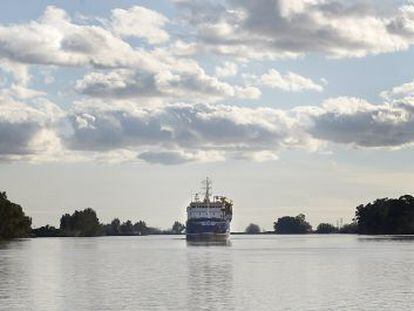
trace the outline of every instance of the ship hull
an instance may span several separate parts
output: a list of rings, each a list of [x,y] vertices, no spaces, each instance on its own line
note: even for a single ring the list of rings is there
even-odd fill
[[[226,221],[221,221],[207,220],[206,219],[197,221],[191,220],[187,221],[186,230],[186,239],[190,241],[206,241],[219,242],[228,240],[230,233],[230,222]]]

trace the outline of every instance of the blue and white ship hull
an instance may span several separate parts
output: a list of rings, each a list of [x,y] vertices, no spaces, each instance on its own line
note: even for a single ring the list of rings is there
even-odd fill
[[[186,236],[187,240],[198,241],[224,241],[228,239],[230,234],[230,221],[218,220],[204,219],[202,220],[188,220],[186,226]]]

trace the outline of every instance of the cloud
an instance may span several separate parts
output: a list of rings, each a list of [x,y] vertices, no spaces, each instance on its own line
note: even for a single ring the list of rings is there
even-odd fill
[[[26,23],[0,25],[0,67],[5,76],[0,93],[0,159],[38,161],[47,160],[140,161],[170,165],[194,162],[221,161],[228,159],[255,161],[274,161],[285,149],[300,149],[312,152],[333,144],[363,148],[400,148],[412,145],[414,140],[414,82],[409,82],[380,93],[385,102],[376,104],[361,99],[345,97],[329,99],[316,106],[300,106],[286,110],[259,106],[238,106],[234,99],[258,99],[261,95],[260,87],[269,87],[291,92],[323,90],[325,81],[317,82],[293,72],[280,73],[273,68],[257,76],[252,75],[239,85],[220,79],[238,75],[239,65],[251,69],[244,60],[264,58],[295,57],[309,53],[321,53],[330,57],[358,57],[407,49],[414,40],[414,7],[409,5],[382,11],[361,1],[344,2],[323,0],[265,0],[261,1],[233,0],[213,4],[207,1],[180,1],[177,5],[181,8],[187,27],[154,11],[136,6],[129,9],[115,9],[109,18],[99,23],[76,24],[64,10],[49,6],[40,18]],[[47,92],[33,88],[31,74],[37,74],[36,79],[59,67],[81,67],[83,76],[75,84],[75,102],[64,109],[46,100]],[[214,72],[214,76],[203,68],[196,53],[209,52],[227,56],[215,59],[204,65]],[[185,34],[168,34],[167,29],[172,24]]]
[[[414,97],[414,81],[412,81],[403,84],[399,86],[394,87],[390,90],[387,90],[380,93],[381,97],[387,100],[394,100],[409,97]]]
[[[192,157],[188,156],[184,153],[175,151],[166,151],[156,152],[148,151],[138,155],[138,159],[139,158],[149,163],[155,163],[168,165],[172,165],[181,164],[192,161]]]
[[[247,152],[240,154],[236,154],[232,157],[237,160],[241,160],[257,162],[262,162],[275,161],[279,159],[279,158],[275,151],[273,150],[261,150],[263,151],[251,152]]]
[[[91,25],[83,25],[73,24],[66,12],[50,5],[38,20],[23,24],[0,25],[0,58],[14,64],[31,64],[65,66],[89,66],[97,68],[137,67],[151,69],[163,66],[151,54],[141,49],[134,49],[129,44],[102,27]]]
[[[127,10],[121,9],[113,9],[110,23],[103,23],[104,26],[76,24],[64,10],[49,5],[39,19],[27,23],[4,25],[0,25],[0,67],[14,75],[19,84],[26,85],[30,79],[28,65],[37,65],[63,67],[84,67],[99,70],[87,73],[83,79],[77,82],[77,90],[86,95],[97,97],[102,96],[116,98],[144,97],[175,98],[192,97],[197,100],[215,101],[226,98],[258,98],[261,91],[253,87],[233,86],[205,73],[195,60],[182,56],[187,53],[188,45],[180,41],[174,41],[171,46],[159,47],[133,47],[121,37],[133,36],[146,39],[150,45],[166,42],[170,36],[162,29],[168,19],[157,12],[141,7],[135,6]],[[129,27],[132,23],[135,27]]]
[[[302,115],[309,119],[312,125],[307,128],[307,132],[315,138],[333,143],[341,144],[352,145],[364,148],[371,147],[401,148],[414,142],[414,102],[398,103],[387,103],[380,105],[374,105],[366,101],[356,98],[345,98],[332,99],[325,101],[320,108],[310,110],[309,108],[300,109]]]
[[[217,78],[207,75],[201,68],[196,67],[189,71],[174,72],[167,70],[154,73],[141,71],[127,70],[118,70],[107,73],[99,72],[93,72],[88,74],[81,80],[77,81],[76,86],[77,91],[88,96],[104,98],[122,98],[161,97],[172,99],[185,99],[189,101],[198,101],[202,100],[213,101],[232,97],[245,98],[258,98],[261,93],[257,88],[249,87],[233,86],[227,83],[219,81]]]
[[[226,159],[236,159],[261,162],[277,160],[280,152],[287,149],[300,149],[312,152],[333,144],[363,148],[400,148],[412,145],[414,141],[414,104],[411,99],[390,103],[375,105],[361,99],[343,97],[330,99],[317,106],[301,106],[288,110],[261,107],[252,108],[215,104],[189,104],[179,103],[149,107],[143,107],[133,101],[83,100],[78,102],[68,111],[64,112],[51,103],[41,100],[32,105],[1,98],[0,105],[0,154],[2,158],[26,160],[58,159],[62,161],[75,158],[103,161],[131,161],[138,160],[169,165],[193,162],[222,161]]]
[[[302,132],[297,122],[282,111],[268,108],[244,108],[233,106],[199,104],[195,105],[185,104],[171,104],[166,106],[147,108],[140,107],[130,102],[105,103],[94,101],[78,102],[69,117],[73,130],[72,135],[66,139],[66,144],[69,149],[87,151],[108,151],[116,149],[145,150],[140,152],[139,158],[151,161],[166,161],[171,158],[175,161],[199,161],[202,157],[204,162],[211,158],[225,158],[227,153],[233,158],[236,154],[250,153],[265,150],[278,150],[298,146],[307,146],[309,136]],[[175,152],[166,154],[166,150]]]
[[[381,4],[370,5],[367,1],[360,0],[347,2],[332,0],[266,0],[262,1],[246,0],[232,0],[225,3],[219,4],[208,1],[177,1],[177,6],[183,11],[182,19],[195,28],[198,45],[200,50],[207,50],[217,54],[249,59],[295,57],[309,53],[321,53],[335,58],[350,57],[362,57],[366,55],[393,52],[407,49],[413,44],[414,34],[414,6],[409,4],[399,7],[394,6],[383,10]]]
[[[151,44],[158,44],[163,43],[169,40],[169,34],[163,29],[168,20],[165,16],[155,11],[139,6],[134,6],[128,9],[116,9],[112,10],[111,25],[115,34],[126,37],[131,36],[140,38],[144,38]]]
[[[143,70],[152,70],[171,69],[180,57],[192,55],[196,53],[211,52],[243,59],[260,58],[295,57],[309,53],[320,53],[333,57],[361,57],[366,55],[398,51],[408,49],[414,39],[414,6],[409,4],[399,7],[395,5],[385,10],[381,8],[381,4],[370,5],[362,0],[347,2],[331,0],[266,0],[258,2],[251,0],[230,0],[226,2],[214,3],[207,1],[176,1],[181,17],[187,24],[182,25],[182,34],[169,34],[165,28],[168,24],[181,25],[179,16],[171,21],[160,13],[137,5],[127,9],[113,9],[108,19],[99,18],[100,24],[76,24],[65,11],[53,6],[48,6],[40,18],[26,23],[14,24],[0,24],[0,61],[7,61],[13,64],[29,64],[102,68],[131,68]],[[218,75],[227,76],[234,75],[236,70],[233,62],[226,62],[223,68],[217,70]],[[148,45],[131,40],[136,46],[126,40],[133,37],[147,41]],[[163,52],[167,52],[170,60],[166,60]]]
[[[14,81],[17,85],[23,87],[27,85],[30,81],[31,80],[31,76],[29,73],[29,69],[27,65],[17,63],[3,59],[0,58],[0,69],[6,73],[10,73],[11,74]]]
[[[238,68],[236,63],[230,62],[225,62],[222,67],[218,66],[215,67],[215,70],[216,76],[221,77],[229,77],[234,76],[237,74]]]
[[[47,94],[45,92],[33,89],[27,88],[17,84],[13,84],[8,88],[4,88],[0,90],[1,95],[13,98],[25,100],[25,99],[29,99],[44,96]]]
[[[174,151],[148,151],[142,153],[138,155],[138,158],[146,162],[154,164],[175,165],[193,162],[201,162],[222,161],[225,159],[220,152],[214,151],[201,151],[190,153],[192,152]]]
[[[32,105],[28,105],[14,100],[8,97],[0,96],[0,155],[4,158],[8,156],[30,159],[31,155],[44,155],[53,152],[59,141],[57,134],[60,120],[64,113],[54,104],[44,100],[39,100]]]
[[[80,103],[72,117],[74,134],[70,139],[70,147],[80,150],[109,150],[119,148],[150,148],[149,153],[143,152],[140,158],[148,161],[169,162],[180,161],[185,162],[196,161],[197,157],[190,156],[200,151],[221,152],[222,157],[227,158],[264,161],[277,159],[279,152],[286,149],[304,149],[314,152],[328,143],[365,148],[400,148],[411,145],[414,141],[414,103],[407,101],[375,105],[358,98],[343,97],[326,100],[319,106],[300,106],[287,111],[271,108],[245,108],[234,106],[200,104],[196,105],[184,104],[173,104],[155,108],[139,108],[133,104],[104,105],[100,103]],[[172,154],[164,152],[173,150]]]
[[[132,102],[107,103],[100,101],[83,101],[76,104],[74,109],[68,116],[73,129],[72,135],[65,140],[67,148],[80,151],[97,151],[104,152],[120,149],[137,150],[139,159],[160,163],[203,161],[222,159],[240,159],[256,161],[277,160],[279,152],[288,149],[300,149],[312,152],[326,147],[328,143],[363,148],[400,148],[412,145],[414,141],[414,103],[410,98],[402,102],[386,103],[375,105],[358,98],[342,97],[326,100],[319,106],[301,106],[288,110],[261,107],[257,108],[249,108],[215,104],[173,104],[157,107],[140,107]]]
[[[271,68],[268,72],[260,76],[260,83],[267,87],[280,89],[285,91],[296,92],[306,90],[310,90],[320,92],[323,90],[323,86],[316,83],[310,79],[297,74],[292,72],[289,72],[285,75],[280,74],[277,70]]]
[[[168,102],[174,99],[188,99],[196,102],[200,101],[213,102],[229,98],[257,99],[262,94],[258,88],[250,86],[231,85],[207,74],[197,61],[186,56],[189,45],[177,40],[166,46],[152,46],[166,41],[170,38],[163,28],[168,21],[166,17],[154,11],[141,7],[135,6],[129,9],[114,9],[109,20],[99,20],[99,25],[75,24],[65,11],[50,5],[39,19],[30,22],[18,24],[0,25],[0,68],[12,74],[15,82],[14,93],[21,98],[26,98],[43,95],[27,87],[30,80],[29,70],[31,65],[41,65],[40,70],[61,67],[80,67],[94,70],[87,72],[76,84],[76,89],[79,93],[93,97],[118,99],[137,98],[154,98]],[[140,42],[134,47],[124,38],[132,36],[145,39],[150,44],[146,45]],[[135,27],[129,27],[132,23]]]

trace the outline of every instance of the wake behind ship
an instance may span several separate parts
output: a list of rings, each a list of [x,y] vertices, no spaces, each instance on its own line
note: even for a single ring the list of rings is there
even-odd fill
[[[187,208],[186,236],[187,240],[196,241],[225,241],[229,238],[230,232],[230,223],[232,219],[232,210],[233,204],[231,200],[223,196],[214,196],[211,200],[211,182],[209,178],[206,178],[203,182],[205,192],[203,200],[200,200],[198,193],[194,197]]]

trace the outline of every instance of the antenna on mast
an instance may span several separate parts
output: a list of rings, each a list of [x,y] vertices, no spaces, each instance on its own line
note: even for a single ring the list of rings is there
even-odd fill
[[[207,178],[203,181],[203,187],[205,191],[205,196],[204,200],[205,202],[209,202],[210,201],[211,191],[212,183],[209,177],[205,177]]]

